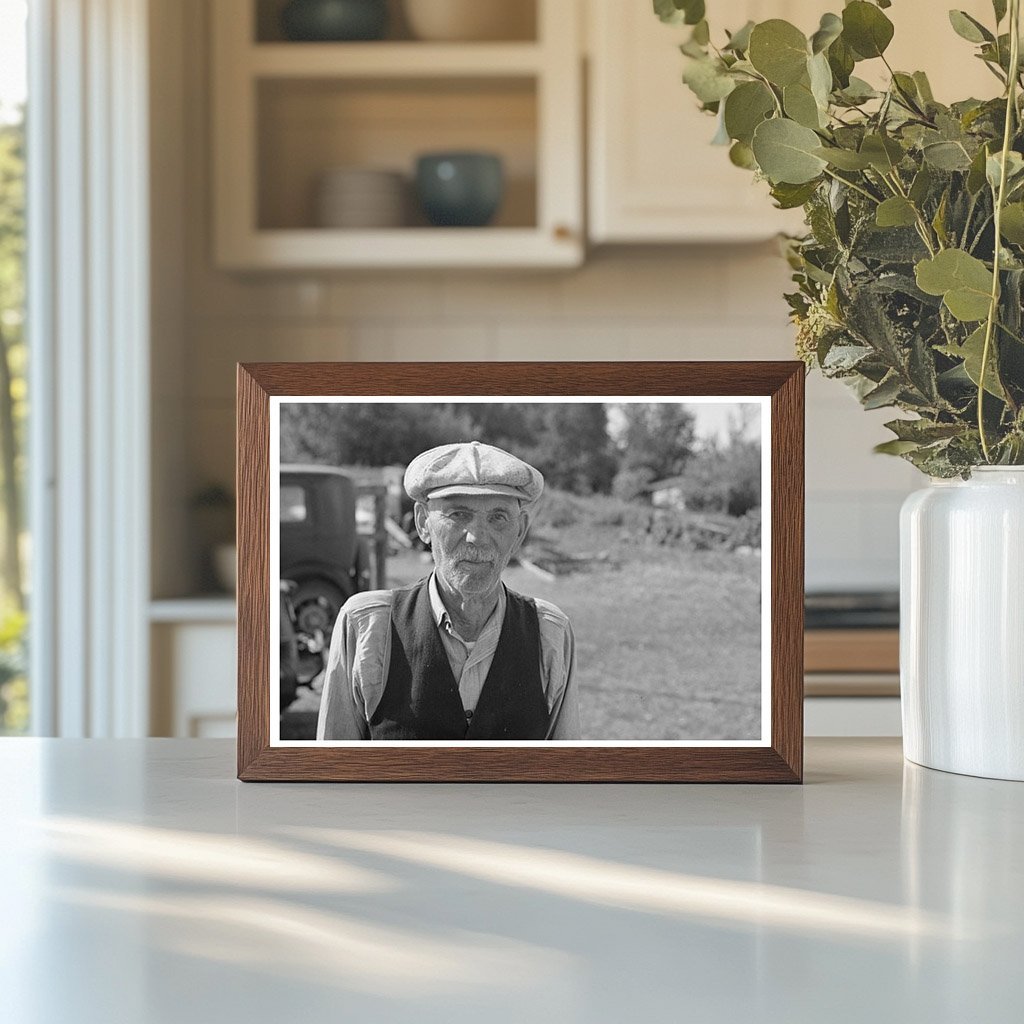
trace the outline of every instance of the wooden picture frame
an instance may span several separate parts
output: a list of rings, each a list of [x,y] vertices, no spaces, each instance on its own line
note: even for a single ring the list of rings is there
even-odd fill
[[[238,622],[238,778],[244,781],[692,782],[801,782],[803,748],[804,366],[796,361],[761,362],[513,363],[240,363],[237,370]],[[271,479],[278,455],[272,450],[271,407],[278,399],[350,401],[362,396],[365,401],[439,396],[579,402],[584,395],[601,400],[714,401],[759,401],[765,413],[762,441],[764,476],[770,485],[763,497],[765,519],[770,525],[761,569],[762,660],[768,725],[756,742],[721,745],[712,740],[681,744],[639,745],[628,741],[511,745],[483,740],[471,745],[413,742],[398,746],[371,742],[338,746],[317,744],[290,746],[272,743],[271,692],[272,644],[278,644],[276,569],[271,564]]]

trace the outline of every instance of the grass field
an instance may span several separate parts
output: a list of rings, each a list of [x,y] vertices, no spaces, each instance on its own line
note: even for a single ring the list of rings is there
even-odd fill
[[[584,739],[755,739],[760,737],[760,561],[756,555],[647,546],[625,542],[616,527],[584,529],[559,531],[558,541],[563,550],[606,552],[608,560],[549,582],[519,566],[506,570],[505,581],[515,591],[555,602],[571,619],[577,639],[577,668]],[[389,560],[389,585],[400,585],[425,575],[431,567],[417,556],[405,555]]]

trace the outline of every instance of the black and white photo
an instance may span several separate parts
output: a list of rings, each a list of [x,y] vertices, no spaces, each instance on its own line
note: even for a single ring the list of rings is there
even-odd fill
[[[771,432],[768,398],[727,396],[550,398],[426,397],[374,399],[338,396],[271,400],[272,489],[271,557],[280,596],[278,662],[271,672],[279,716],[271,741],[283,745],[409,744],[768,745],[771,736],[769,564],[761,536],[771,528],[765,502],[771,483],[764,439]]]

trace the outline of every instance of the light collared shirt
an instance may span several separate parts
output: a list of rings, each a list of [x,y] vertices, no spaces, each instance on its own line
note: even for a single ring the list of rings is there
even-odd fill
[[[392,591],[371,591],[352,596],[343,607],[335,625],[325,673],[317,731],[318,740],[370,740],[369,724],[383,695],[390,667]],[[551,603],[535,597],[540,637],[541,680],[549,713],[548,739],[577,739],[581,736],[575,679],[575,642],[570,622],[563,612]],[[497,605],[475,641],[468,642],[456,634],[432,573],[428,586],[431,609],[466,711],[474,711],[491,666],[503,624],[507,602],[504,585],[500,588]]]

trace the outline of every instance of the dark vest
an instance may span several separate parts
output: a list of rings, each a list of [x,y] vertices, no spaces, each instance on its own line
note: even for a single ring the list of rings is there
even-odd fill
[[[432,612],[427,579],[393,592],[390,665],[382,698],[369,723],[372,740],[480,740],[545,739],[549,715],[541,678],[539,623],[535,602],[506,589],[506,611],[495,654],[472,717],[468,718]]]

